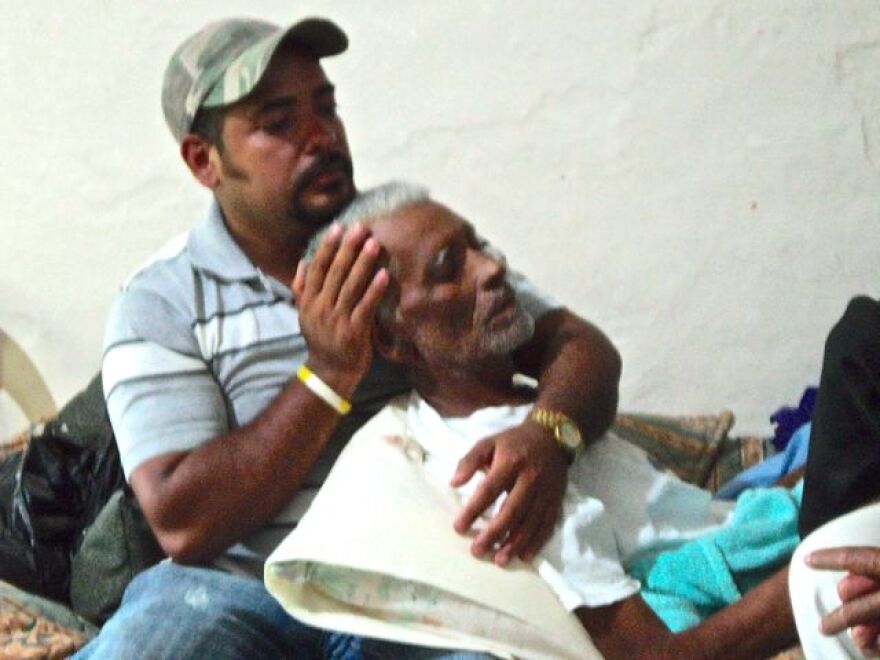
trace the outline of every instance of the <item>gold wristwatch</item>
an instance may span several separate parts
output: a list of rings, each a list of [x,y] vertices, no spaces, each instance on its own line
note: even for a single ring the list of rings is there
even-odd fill
[[[557,442],[567,455],[570,464],[584,448],[582,435],[575,422],[563,413],[542,408],[534,407],[528,417],[539,425],[552,431]]]

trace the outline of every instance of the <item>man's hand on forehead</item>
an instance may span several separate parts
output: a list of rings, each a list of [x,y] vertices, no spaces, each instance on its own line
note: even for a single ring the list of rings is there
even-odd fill
[[[300,324],[308,349],[308,363],[312,371],[344,397],[350,397],[372,361],[371,330],[374,313],[388,284],[388,275],[385,269],[375,270],[381,248],[366,228],[358,224],[344,232],[337,224],[331,227],[310,263],[300,261],[291,287],[299,312]]]

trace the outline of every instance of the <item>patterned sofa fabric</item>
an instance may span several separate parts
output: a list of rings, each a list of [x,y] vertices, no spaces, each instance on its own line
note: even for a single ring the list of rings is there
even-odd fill
[[[67,608],[50,600],[31,595],[0,580],[0,658],[43,659],[65,658],[81,647],[98,632],[96,627],[74,614]]]
[[[714,492],[722,485],[742,471],[765,459],[767,441],[757,437],[733,437],[729,435],[735,419],[733,413],[726,410],[714,415],[676,416],[622,413],[616,419],[612,428],[616,435],[642,448],[657,462],[672,471],[683,480]]]

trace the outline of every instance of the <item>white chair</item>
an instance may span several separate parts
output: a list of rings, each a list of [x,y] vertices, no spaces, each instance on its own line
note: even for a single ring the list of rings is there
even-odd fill
[[[57,413],[56,404],[46,384],[35,365],[19,345],[0,329],[0,390],[6,391],[30,422],[50,418]]]

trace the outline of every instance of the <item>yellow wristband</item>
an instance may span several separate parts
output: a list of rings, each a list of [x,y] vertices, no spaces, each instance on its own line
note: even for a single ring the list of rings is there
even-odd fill
[[[345,415],[349,413],[351,409],[351,403],[339,395],[325,383],[304,364],[297,369],[297,377],[306,387],[341,415]]]

